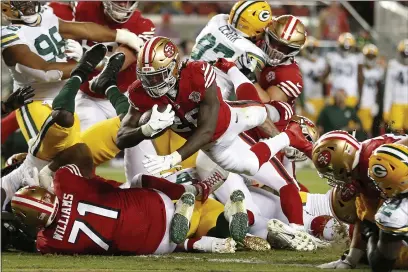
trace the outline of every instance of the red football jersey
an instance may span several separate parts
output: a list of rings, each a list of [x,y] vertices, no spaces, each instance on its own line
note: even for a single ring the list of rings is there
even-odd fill
[[[363,194],[370,196],[379,196],[379,192],[374,186],[373,182],[368,176],[369,159],[375,149],[382,145],[396,142],[404,138],[403,136],[396,136],[392,134],[386,134],[381,136],[366,140],[366,141],[362,142],[362,150],[361,150],[359,162],[355,171],[357,171],[359,179],[358,182],[361,188]]]
[[[70,2],[51,2],[47,5],[53,9],[53,13],[58,17],[63,20],[70,21],[72,21],[74,17],[73,10],[71,6]]]
[[[277,86],[287,95],[288,99],[287,103],[289,103],[292,107],[294,113],[296,108],[294,106],[296,98],[300,95],[303,89],[303,84],[302,75],[297,63],[294,61],[288,65],[270,66],[266,66],[262,71],[259,79],[259,83],[261,87],[265,90],[272,86]],[[287,125],[288,121],[284,120],[276,123],[276,126],[282,131]]]
[[[199,109],[199,105],[204,98],[206,89],[215,82],[215,72],[210,64],[203,61],[192,61],[185,64],[180,73],[176,98],[173,100],[167,96],[163,96],[158,98],[153,98],[147,94],[139,80],[135,81],[128,89],[129,94],[129,98],[131,105],[143,113],[151,109],[157,103],[159,107],[172,104],[176,117],[174,123],[171,127],[172,130],[185,138],[191,136],[197,126],[197,121]],[[231,113],[229,107],[222,98],[220,89],[217,86],[218,97],[220,104],[218,117],[212,116],[208,116],[208,118],[218,118],[216,130],[213,136],[212,140],[218,139],[228,128],[231,118]]]
[[[135,188],[131,189],[121,189],[110,185],[116,181],[108,181],[96,176],[90,180],[82,177],[76,165],[68,165],[61,168],[56,172],[54,180],[54,189],[59,201],[58,213],[52,225],[40,231],[37,236],[37,249],[42,253],[81,254],[152,254],[159,246],[164,236],[166,228],[166,213],[163,201],[159,194],[152,190]]]
[[[128,21],[124,23],[117,23],[111,20],[104,12],[104,8],[102,2],[98,1],[79,1],[74,13],[75,21],[84,22],[92,22],[106,26],[112,29],[126,29],[134,33],[144,40],[147,40],[153,37],[155,29],[154,25],[151,20],[142,17],[140,11],[136,10]],[[136,80],[136,61],[126,69],[120,72],[118,76],[118,86],[121,91],[125,92],[130,84]],[[104,98],[105,96],[93,93],[89,89],[89,83],[87,82],[81,85],[81,90],[92,97]],[[110,53],[115,51],[118,46],[118,44],[114,42],[110,43],[105,43]],[[82,40],[82,46],[86,50],[95,44],[93,41]],[[96,76],[100,72],[93,72],[89,78]]]

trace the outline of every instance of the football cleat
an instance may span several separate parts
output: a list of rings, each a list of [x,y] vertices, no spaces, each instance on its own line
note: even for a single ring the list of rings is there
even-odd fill
[[[194,210],[195,198],[194,194],[189,192],[185,192],[177,202],[174,214],[171,222],[170,229],[170,237],[171,241],[177,244],[183,243],[187,236],[189,230],[190,222]]]
[[[255,236],[248,234],[247,235],[242,242],[242,244],[243,248],[248,250],[255,251],[267,251],[271,249],[271,247],[269,243],[264,239],[260,237]]]
[[[310,240],[309,244],[310,244],[315,248],[326,248],[330,246],[331,244],[328,242],[322,240],[310,234],[303,230],[305,229],[303,225],[300,225],[292,223],[293,224],[289,224],[289,226],[300,233],[305,236]]]
[[[236,190],[231,193],[230,197],[225,205],[224,210],[224,215],[226,219],[229,223],[229,228],[231,237],[238,242],[242,242],[246,236],[249,230],[248,225],[248,216],[245,205],[245,197],[244,193],[240,190]]]
[[[104,95],[110,86],[116,86],[117,82],[117,76],[121,69],[125,60],[125,55],[120,52],[112,55],[107,62],[105,66],[99,75],[93,78],[90,82],[90,90],[98,94]]]
[[[309,141],[307,139],[303,132],[304,128],[302,127],[303,125],[293,121],[290,121],[287,126],[284,132],[289,137],[290,145],[291,146],[297,149],[302,152],[311,159],[313,144]]]
[[[71,77],[75,76],[79,76],[81,79],[82,83],[87,81],[88,76],[102,60],[105,56],[107,52],[107,48],[105,45],[101,44],[96,44],[84,53],[82,57],[75,68],[73,69],[71,73]]]
[[[309,235],[304,232],[296,230],[288,225],[282,222],[277,219],[271,219],[268,223],[267,230],[268,228],[268,234],[267,239],[270,244],[272,248],[283,248],[298,251],[311,251],[316,249],[316,247],[311,240]]]
[[[236,67],[235,63],[224,58],[220,58],[215,62],[214,66],[222,71],[227,74],[230,68],[231,69],[232,67]]]
[[[196,198],[197,200],[201,200],[203,202],[207,199],[209,195],[210,195],[220,187],[225,181],[228,178],[229,172],[223,169],[217,165],[211,172],[211,174],[206,178],[195,184],[193,184],[197,189],[199,193]]]
[[[207,239],[211,239],[211,249],[206,247],[206,244],[201,242],[200,240],[194,243],[193,248],[201,252],[220,253],[235,253],[236,247],[236,242],[231,238],[222,239],[213,237],[206,237]]]

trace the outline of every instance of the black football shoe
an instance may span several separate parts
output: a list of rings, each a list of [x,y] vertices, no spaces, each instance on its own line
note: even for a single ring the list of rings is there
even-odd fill
[[[82,82],[82,83],[86,82],[89,74],[94,71],[95,67],[102,61],[105,56],[107,52],[107,47],[103,44],[96,44],[84,53],[81,59],[75,68],[73,69],[71,73],[71,77],[75,76],[79,76],[81,78]]]
[[[117,85],[117,77],[122,67],[125,60],[125,55],[119,52],[112,55],[109,59],[101,73],[95,77],[90,81],[90,90],[95,93],[105,95],[106,91],[109,87]]]

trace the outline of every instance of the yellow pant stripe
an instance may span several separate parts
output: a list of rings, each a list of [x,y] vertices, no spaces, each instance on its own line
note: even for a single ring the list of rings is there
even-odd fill
[[[39,150],[42,142],[47,132],[52,125],[56,122],[51,115],[45,120],[40,132],[37,136],[34,144],[33,145],[31,150],[29,152],[35,156]]]
[[[20,111],[23,122],[26,130],[29,135],[30,139],[34,137],[38,134],[38,130],[28,109],[27,105],[26,105],[22,107]]]

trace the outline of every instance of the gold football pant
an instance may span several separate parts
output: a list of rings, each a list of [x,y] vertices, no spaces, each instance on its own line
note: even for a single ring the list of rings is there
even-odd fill
[[[358,112],[358,116],[362,122],[363,130],[367,132],[371,132],[372,127],[373,123],[373,117],[371,113],[371,109],[369,108],[360,108],[360,109]]]
[[[209,231],[216,226],[217,221],[218,217],[224,210],[224,205],[213,199],[209,198],[203,203],[200,201],[196,201],[193,214],[191,220],[190,229],[187,236],[189,238],[197,237],[206,236]]]
[[[171,154],[171,153],[175,151],[183,145],[186,141],[185,139],[180,136],[176,133],[169,129],[164,134],[153,140],[153,143],[156,150],[157,154],[162,156]],[[183,168],[190,168],[195,167],[196,157],[197,157],[197,153],[195,153],[195,154],[183,161],[181,164]]]
[[[390,111],[389,115],[385,113],[385,118],[388,122],[391,127],[392,130],[408,130],[408,105],[406,104],[393,104]]]

